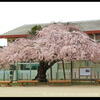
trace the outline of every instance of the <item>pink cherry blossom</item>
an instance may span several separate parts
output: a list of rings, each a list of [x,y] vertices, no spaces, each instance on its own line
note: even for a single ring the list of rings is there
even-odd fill
[[[46,61],[51,62],[55,60],[59,61],[60,60],[70,61],[79,60],[90,60],[95,62],[98,54],[99,55],[100,55],[99,48],[100,48],[97,43],[86,34],[81,31],[76,27],[72,25],[68,25],[59,23],[57,24],[51,24],[45,27],[40,31],[38,31],[36,36],[31,39],[27,39],[23,38],[17,39],[12,43],[9,43],[9,45],[1,50],[0,51],[0,64],[2,65],[6,65],[2,68],[9,68],[8,65],[13,63],[20,62],[27,62],[32,61],[30,62],[41,61]]]

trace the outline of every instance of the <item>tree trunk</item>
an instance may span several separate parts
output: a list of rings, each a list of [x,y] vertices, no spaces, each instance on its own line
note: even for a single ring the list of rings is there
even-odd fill
[[[38,80],[40,82],[47,82],[46,75],[47,70],[51,67],[53,66],[51,65],[53,65],[57,62],[54,61],[50,63],[48,62],[41,61],[40,64],[39,68],[38,69],[37,74],[34,80]]]

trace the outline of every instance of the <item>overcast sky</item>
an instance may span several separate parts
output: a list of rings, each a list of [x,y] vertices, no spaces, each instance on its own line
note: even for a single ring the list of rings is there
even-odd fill
[[[0,34],[1,34],[8,31],[12,29],[20,26],[24,24],[44,23],[61,21],[65,22],[70,21],[87,20],[96,19],[100,19],[100,12],[99,14],[100,6],[100,2],[0,2]]]
[[[0,2],[0,34],[4,34],[3,33],[8,31],[25,24],[45,23],[54,22],[60,22],[75,21],[92,20],[100,19],[100,12],[99,14],[100,6],[100,2]]]

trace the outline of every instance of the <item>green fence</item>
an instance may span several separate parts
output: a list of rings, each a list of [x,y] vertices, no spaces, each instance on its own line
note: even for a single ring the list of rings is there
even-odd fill
[[[71,63],[69,62],[64,63],[64,67],[62,63],[63,62],[61,62],[54,64],[55,65],[51,68],[53,69],[49,69],[46,74],[47,74],[47,79],[50,80],[62,80],[71,79],[71,74],[72,76],[72,78],[75,79],[91,79],[89,78],[96,79],[100,79],[100,64],[94,64],[93,62],[87,61],[75,61],[74,63],[73,61],[72,71],[72,75],[71,72]],[[20,63],[16,64],[17,67],[15,71],[14,69],[13,81],[20,80],[30,80],[34,79],[37,73],[37,68],[38,70],[39,64],[37,63]],[[80,77],[79,73],[79,69],[82,67],[85,67],[83,66],[87,67],[91,67],[92,68],[91,72],[92,70],[92,74],[91,77]],[[0,70],[0,80],[11,80],[10,75],[11,77],[10,71],[12,70]]]

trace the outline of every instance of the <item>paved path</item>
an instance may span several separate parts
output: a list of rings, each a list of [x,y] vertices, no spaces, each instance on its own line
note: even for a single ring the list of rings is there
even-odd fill
[[[100,86],[60,86],[62,87],[58,86],[34,86],[30,87],[0,87],[0,97],[100,97]]]

